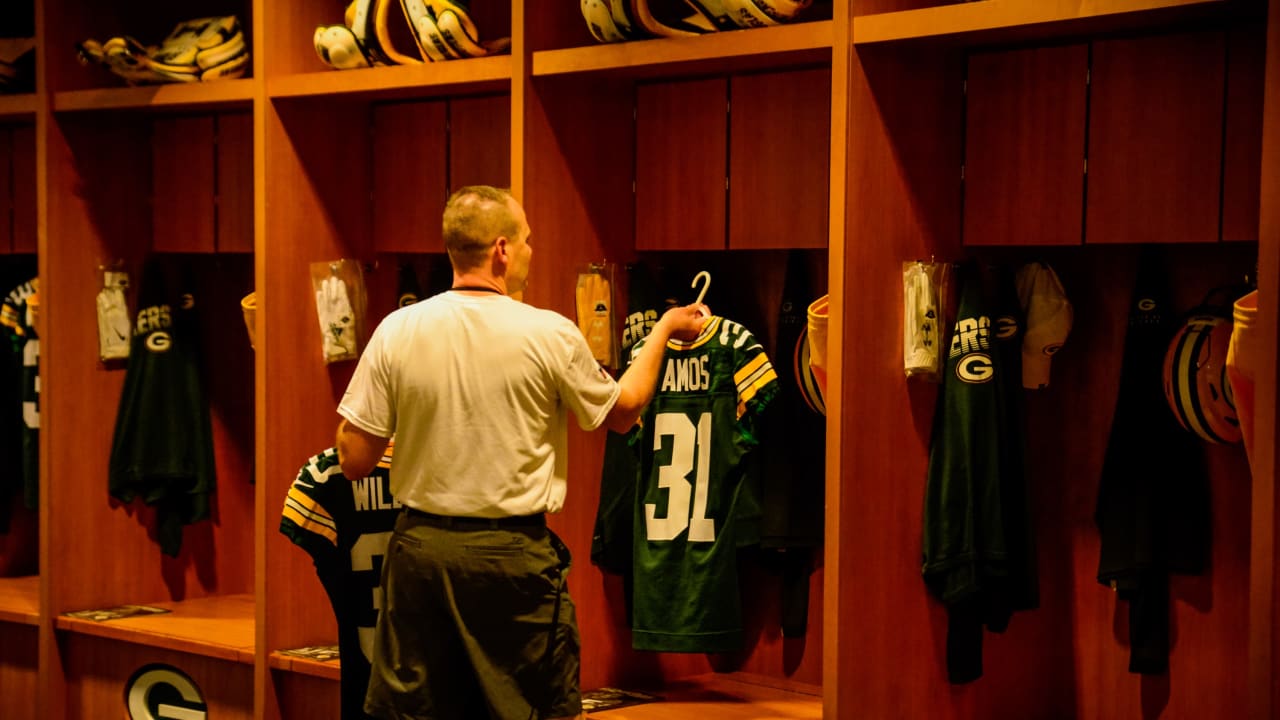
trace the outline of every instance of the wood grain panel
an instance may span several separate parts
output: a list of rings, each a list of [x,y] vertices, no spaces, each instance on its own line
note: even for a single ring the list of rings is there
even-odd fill
[[[656,691],[663,698],[659,701],[617,709],[590,713],[592,718],[598,717],[604,720],[692,720],[711,717],[726,720],[753,720],[764,717],[776,720],[823,717],[820,689],[813,687],[801,692],[758,684],[744,680],[735,675],[713,675],[698,676],[670,684]]]
[[[1088,46],[1076,45],[973,53],[968,59],[965,135],[963,239],[966,245],[1077,245],[1082,242]]]
[[[38,630],[33,626],[0,623],[0,716],[8,720],[39,720],[36,704],[36,697],[38,690],[37,674]]]
[[[259,550],[260,645],[268,650],[334,642],[337,634],[332,612],[309,556],[278,532],[280,513],[289,486],[306,459],[332,445],[338,418],[335,409],[355,364],[351,362],[324,365],[308,266],[311,262],[343,258],[373,259],[369,195],[351,189],[370,187],[371,151],[367,106],[326,100],[322,102],[276,101],[265,116],[265,165],[271,180],[263,187],[265,204],[274,210],[260,220],[263,232],[255,258],[258,267],[259,335],[256,352],[262,384],[258,401],[261,411],[258,441],[268,449],[257,468],[262,540]],[[348,141],[334,145],[333,137],[344,137]]]
[[[223,253],[248,253],[254,250],[253,220],[254,214],[253,149],[252,115],[245,113],[223,113],[216,117],[217,131],[215,164],[216,186],[216,250]]]
[[[214,145],[215,129],[213,116],[156,118],[152,123],[151,170],[153,249],[162,252],[193,252],[212,253],[215,248],[215,194]]]
[[[39,578],[36,574],[25,576],[0,577],[0,622],[36,625],[39,619]]]
[[[1219,238],[1224,76],[1224,36],[1221,30],[1130,39],[1099,40],[1093,43],[1086,212],[1086,243],[1216,242]]]
[[[726,106],[727,82],[721,78],[713,79],[643,84],[636,88],[636,149],[635,166],[636,250],[705,250],[726,248],[726,209],[727,131]]]
[[[441,215],[447,195],[447,104],[441,100],[408,103],[374,105],[372,111],[372,158],[373,236],[375,249],[380,252],[442,252]]]
[[[151,663],[170,664],[187,674],[199,689],[205,701],[209,717],[247,720],[253,717],[253,696],[252,665],[221,660],[81,635],[71,635],[65,638],[64,667],[68,681],[67,695],[62,699],[68,718],[109,718],[121,716],[122,699],[128,680],[139,668]]]
[[[12,252],[12,235],[15,211],[13,182],[16,177],[13,173],[14,168],[12,143],[14,132],[12,128],[0,126],[0,254],[7,254]],[[30,182],[34,185],[34,177]]]
[[[1261,157],[1266,40],[1264,30],[1260,28],[1235,28],[1227,33],[1227,85],[1226,126],[1223,164],[1222,241],[1257,241],[1260,200]]]
[[[509,94],[492,96],[453,99],[449,101],[449,129],[448,134],[449,160],[448,191],[452,192],[467,185],[483,184],[509,188],[511,175],[511,103]],[[444,205],[443,199],[436,210],[442,210]]]
[[[13,205],[12,238],[13,252],[34,254],[37,247],[37,177],[36,138],[34,126],[23,125],[12,128],[12,201]]]
[[[1280,306],[1274,292],[1260,293],[1257,336],[1270,339],[1260,345],[1259,367],[1266,370],[1259,375],[1255,392],[1258,400],[1255,417],[1255,451],[1251,460],[1253,475],[1251,559],[1249,586],[1249,710],[1252,717],[1273,717],[1280,706],[1280,683],[1275,682],[1280,649],[1280,601],[1275,592],[1276,564],[1280,540],[1276,521],[1280,511],[1275,485],[1277,432],[1276,414],[1277,380],[1277,340],[1280,336]],[[1280,0],[1270,0],[1267,22],[1267,41],[1260,194],[1262,198],[1259,220],[1258,283],[1260,288],[1280,288],[1280,204],[1274,200],[1280,196],[1280,84],[1274,81],[1280,77]]]
[[[822,248],[827,246],[831,72],[826,68],[790,72],[735,76],[730,79],[728,245],[729,249]]]
[[[278,670],[272,672],[276,694],[276,707],[272,709],[278,713],[277,717],[289,719],[296,718],[322,718],[334,716],[340,706],[340,687],[338,682],[308,675]]]

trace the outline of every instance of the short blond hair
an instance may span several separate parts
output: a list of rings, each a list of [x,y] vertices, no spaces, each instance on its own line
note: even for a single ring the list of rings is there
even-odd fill
[[[518,238],[520,226],[512,207],[514,199],[509,190],[485,185],[475,185],[460,188],[451,195],[446,204],[442,225],[444,244],[455,270],[471,270],[481,265],[497,238],[504,237],[514,240]]]

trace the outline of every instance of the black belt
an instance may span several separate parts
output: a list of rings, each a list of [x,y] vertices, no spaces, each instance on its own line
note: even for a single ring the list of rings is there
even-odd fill
[[[405,511],[408,516],[418,518],[439,526],[467,529],[488,529],[530,527],[544,527],[546,523],[544,514],[540,513],[531,515],[490,518],[455,516],[445,516],[427,512],[406,506]]]

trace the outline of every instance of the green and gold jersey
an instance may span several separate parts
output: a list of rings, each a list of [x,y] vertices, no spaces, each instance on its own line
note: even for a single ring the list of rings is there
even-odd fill
[[[366,719],[362,706],[369,679],[374,631],[379,611],[377,601],[382,561],[402,505],[392,497],[389,485],[392,450],[391,445],[369,476],[350,482],[342,472],[336,450],[331,448],[307,460],[289,489],[282,512],[280,531],[313,558],[318,576],[330,600],[337,621],[340,668],[341,720]]]
[[[743,458],[759,443],[754,421],[778,391],[777,375],[762,346],[744,326],[721,317],[711,317],[698,337],[687,343],[671,341],[666,348],[657,391],[633,434],[641,463],[635,506],[633,641],[635,649],[688,652],[717,652],[737,650],[742,643],[742,617],[738,585],[736,551],[739,545],[758,540],[758,529],[744,539],[735,523],[745,506],[758,513],[757,489],[744,480]],[[638,354],[647,340],[641,340],[632,351]]]

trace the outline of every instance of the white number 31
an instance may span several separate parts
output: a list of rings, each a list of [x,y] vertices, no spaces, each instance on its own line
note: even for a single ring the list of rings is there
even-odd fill
[[[671,462],[658,468],[658,487],[667,490],[667,517],[657,517],[657,503],[645,504],[647,538],[652,541],[671,541],[688,528],[689,542],[715,542],[715,522],[706,516],[710,459],[711,413],[701,413],[696,427],[684,413],[662,413],[655,416],[654,451],[661,450],[663,437],[672,437]],[[689,473],[694,470],[695,456],[697,467],[691,482]]]

